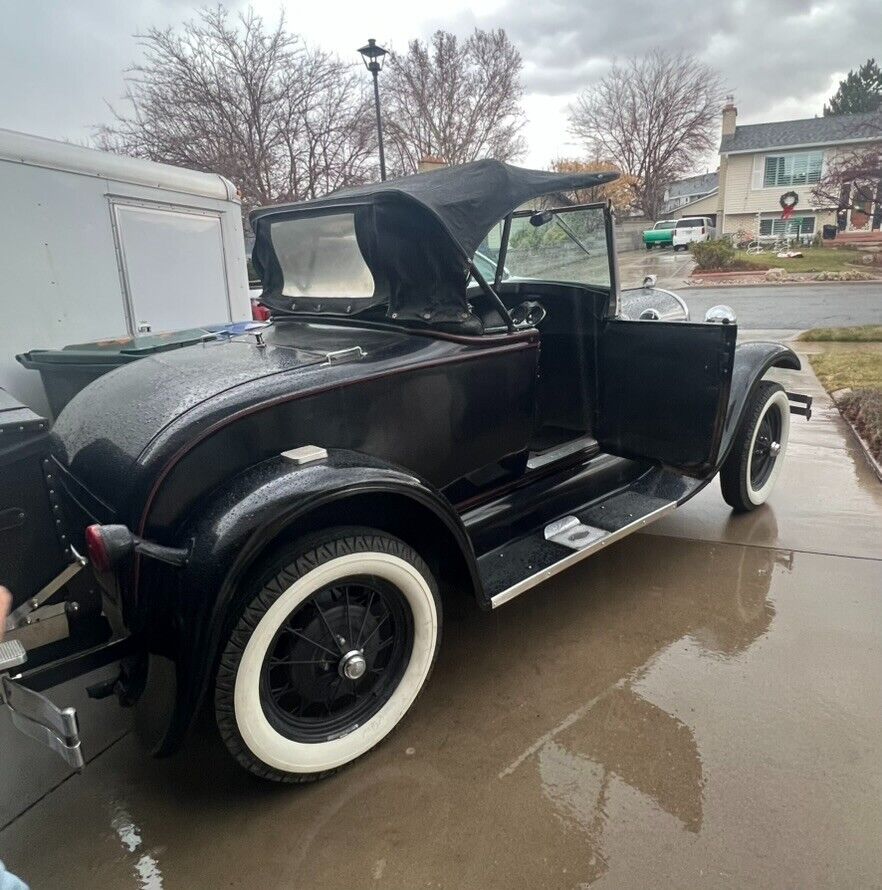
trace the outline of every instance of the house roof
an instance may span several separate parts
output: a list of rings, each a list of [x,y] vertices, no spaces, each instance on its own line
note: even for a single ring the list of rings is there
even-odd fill
[[[713,172],[685,178],[670,184],[667,189],[667,199],[695,195],[703,195],[718,187],[718,172]]]
[[[661,218],[668,219],[677,219],[687,217],[694,215],[708,215],[717,213],[717,202],[718,188],[714,187],[709,193],[697,197],[680,206],[662,212]]]
[[[736,126],[735,133],[721,137],[720,154],[759,151],[771,148],[784,148],[834,144],[852,141],[862,141],[882,138],[882,111],[857,114],[847,114],[796,120]]]

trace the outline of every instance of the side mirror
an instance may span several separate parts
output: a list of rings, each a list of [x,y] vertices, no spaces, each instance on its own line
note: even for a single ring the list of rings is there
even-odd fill
[[[728,325],[736,323],[736,316],[732,308],[723,304],[711,307],[705,314],[704,321],[707,323],[712,323]]]
[[[643,288],[650,289],[655,288],[657,281],[657,276],[653,274],[649,274],[644,277],[642,284]]]

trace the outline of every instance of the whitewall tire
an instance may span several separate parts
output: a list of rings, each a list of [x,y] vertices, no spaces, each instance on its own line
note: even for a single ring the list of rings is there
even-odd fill
[[[762,381],[750,397],[740,429],[720,473],[721,488],[724,499],[737,512],[751,511],[767,501],[779,477],[789,440],[790,422],[789,400],[782,386],[771,381]]]
[[[291,782],[317,779],[357,759],[379,743],[402,719],[422,689],[432,669],[440,644],[441,610],[436,584],[424,562],[405,542],[370,529],[336,529],[285,549],[267,567],[243,602],[220,659],[215,688],[215,714],[225,744],[243,766],[264,778]]]

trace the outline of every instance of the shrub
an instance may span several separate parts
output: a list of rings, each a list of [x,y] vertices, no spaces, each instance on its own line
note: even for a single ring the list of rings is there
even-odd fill
[[[691,251],[696,261],[697,268],[701,270],[720,269],[730,269],[735,261],[736,253],[731,243],[727,240],[720,239],[711,241],[698,242],[691,244]]]

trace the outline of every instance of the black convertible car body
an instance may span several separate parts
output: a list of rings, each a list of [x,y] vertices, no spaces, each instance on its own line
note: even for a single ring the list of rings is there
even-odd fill
[[[53,705],[38,692],[100,665],[120,661],[120,676],[89,691],[137,707],[142,734],[157,755],[175,750],[201,703],[212,701],[223,740],[243,766],[264,777],[292,782],[321,776],[367,752],[399,722],[426,681],[438,649],[444,599],[465,590],[488,611],[671,511],[721,473],[724,496],[735,509],[753,509],[767,498],[783,460],[791,410],[808,415],[808,400],[762,378],[771,367],[799,368],[797,355],[773,342],[736,345],[736,325],[723,306],[706,322],[690,322],[684,301],[647,281],[644,288],[620,293],[609,206],[566,204],[566,195],[609,179],[609,174],[552,175],[485,161],[254,212],[255,250],[272,322],[258,332],[156,355],[113,371],[85,388],[62,412],[53,426],[7,397],[0,413],[0,578],[17,596],[0,665],[3,695],[18,724],[80,766],[82,757],[74,714]]]

